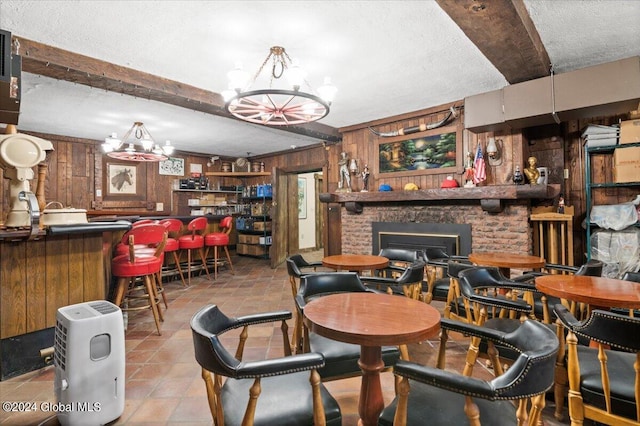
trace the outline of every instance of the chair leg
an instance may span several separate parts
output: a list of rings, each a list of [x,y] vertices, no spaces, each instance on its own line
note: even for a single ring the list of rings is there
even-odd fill
[[[233,267],[232,261],[231,260],[229,251],[227,246],[225,244],[224,248],[228,262],[229,262],[229,266],[232,274],[235,274]]]
[[[158,306],[156,300],[154,288],[155,287],[152,283],[151,278],[148,274],[144,279],[145,286],[148,293],[151,307],[158,333],[158,335],[161,335],[160,320],[160,316]]]
[[[162,281],[162,277],[161,272],[160,270],[156,275],[157,287],[156,285],[157,292],[161,294],[165,308],[166,309],[168,309],[168,304]]]
[[[181,268],[179,259],[178,255],[176,251],[171,252],[173,253],[174,261],[177,269],[178,269],[181,280],[184,287],[186,287],[187,284],[186,284],[183,273]]]
[[[207,275],[207,277],[210,281],[210,276],[207,265],[206,260],[204,253],[204,248],[202,247],[198,249],[202,263]]]
[[[128,279],[123,277],[119,278],[118,277],[116,291],[114,299],[114,304],[119,307],[120,307],[123,301],[125,293],[127,289],[128,285]]]

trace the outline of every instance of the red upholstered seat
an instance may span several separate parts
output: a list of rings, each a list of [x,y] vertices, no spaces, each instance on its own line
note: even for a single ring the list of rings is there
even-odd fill
[[[157,272],[161,265],[161,257],[152,256],[138,257],[136,256],[135,262],[131,262],[128,253],[124,255],[117,256],[112,259],[112,272],[114,276],[121,277],[137,277],[152,274]]]
[[[188,234],[190,235],[185,235],[179,238],[179,245],[180,249],[193,249],[202,248],[204,243],[204,237],[201,235],[194,235]]]
[[[187,250],[187,255],[188,281],[190,286],[191,271],[193,269],[191,264],[192,250],[198,250],[202,263],[202,265],[205,269],[208,278],[210,279],[208,268],[206,262],[204,251],[204,236],[202,235],[206,229],[208,222],[205,217],[199,217],[190,221],[187,227],[187,233],[178,238],[179,246],[179,250]]]
[[[217,232],[219,233],[213,233],[205,235],[205,245],[211,246],[218,245],[218,246],[227,245],[229,242],[229,235],[223,233]]]
[[[229,235],[231,231],[233,223],[233,219],[232,216],[226,216],[221,220],[219,225],[220,231],[212,233],[206,234],[204,240],[204,245],[206,246],[205,257],[207,257],[210,247],[214,247],[214,257],[213,261],[214,267],[214,279],[217,279],[217,275],[219,262],[219,257],[218,248],[223,247],[225,251],[226,255],[232,274],[234,274],[233,267],[228,249],[228,245],[230,240]]]
[[[114,304],[122,307],[124,311],[131,309],[151,308],[159,335],[161,334],[160,323],[162,316],[159,306],[158,288],[161,287],[160,275],[163,259],[163,252],[167,236],[166,227],[153,223],[132,227],[125,235],[127,243],[128,253],[115,256],[111,262],[111,272],[117,279]],[[135,283],[137,277],[141,277],[144,283],[145,299],[149,302],[141,307],[127,307],[121,306],[126,296],[131,292],[138,289]],[[135,249],[136,245],[144,245],[146,249]],[[155,250],[151,254],[149,250]]]

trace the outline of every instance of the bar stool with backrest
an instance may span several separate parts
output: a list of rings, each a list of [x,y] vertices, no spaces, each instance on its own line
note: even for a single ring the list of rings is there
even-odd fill
[[[234,274],[233,266],[228,248],[230,239],[229,235],[232,229],[233,220],[232,216],[226,216],[221,220],[219,225],[220,231],[206,234],[204,238],[204,244],[206,248],[204,256],[206,260],[210,247],[213,247],[214,257],[214,280],[217,279],[219,252],[220,246],[224,249],[231,272]]]
[[[157,224],[147,224],[131,228],[126,234],[130,253],[116,256],[111,260],[111,268],[113,276],[117,278],[114,303],[125,311],[150,308],[153,314],[158,334],[161,335],[160,324],[162,320],[162,314],[159,308],[159,301],[157,285],[155,282],[161,270],[163,259],[163,252],[167,234],[164,226]],[[152,255],[146,252],[142,253],[135,248],[136,244],[142,244],[148,246],[155,245],[155,251]],[[133,300],[147,300],[142,306],[122,306],[125,298]],[[142,287],[137,286],[136,281],[137,277],[141,279],[143,283]],[[135,297],[134,292],[141,291],[145,294],[141,297]]]
[[[179,245],[179,249],[187,251],[188,284],[191,285],[192,259],[192,250],[198,250],[202,262],[202,266],[205,270],[208,278],[210,279],[209,273],[204,254],[204,238],[203,234],[206,229],[208,222],[205,217],[199,217],[190,221],[187,227],[187,233],[178,238]]]
[[[168,235],[164,250],[164,253],[172,253],[174,262],[174,266],[170,266],[168,262],[165,262],[165,266],[163,266],[163,276],[172,275],[177,271],[181,279],[183,286],[187,286],[182,271],[178,254],[179,248],[179,243],[177,238],[180,236],[180,232],[182,228],[182,221],[174,218],[167,218],[158,222],[166,228]]]
[[[138,257],[148,256],[152,256],[156,253],[157,244],[140,244],[136,243],[134,249]],[[120,242],[116,245],[114,256],[119,256],[129,254],[128,236],[125,232]],[[157,275],[156,279],[154,280],[157,292],[162,297],[165,308],[168,308],[168,301],[162,283],[162,270],[160,270]],[[159,221],[151,219],[143,219],[132,223],[132,228],[134,228],[150,224],[159,224]],[[162,253],[163,261],[164,263],[164,253]]]

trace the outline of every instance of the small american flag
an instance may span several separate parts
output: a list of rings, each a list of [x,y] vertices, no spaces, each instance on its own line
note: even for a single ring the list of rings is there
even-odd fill
[[[486,180],[486,171],[485,162],[483,158],[482,148],[480,144],[478,143],[475,157],[474,162],[474,171],[473,182],[476,184],[485,180]]]

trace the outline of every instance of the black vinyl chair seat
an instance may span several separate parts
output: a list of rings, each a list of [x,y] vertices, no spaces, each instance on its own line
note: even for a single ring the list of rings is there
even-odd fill
[[[640,381],[640,373],[634,367],[640,358],[640,318],[636,318],[601,310],[592,310],[588,318],[579,322],[566,306],[558,304],[553,308],[563,327],[567,328],[567,366],[569,381],[569,413],[573,424],[582,424],[585,418],[608,424],[640,424],[640,415],[636,402],[640,397],[640,393],[635,384]],[[592,345],[588,346],[579,345],[577,341],[580,337],[590,339]],[[606,403],[607,396],[612,401],[609,409]]]
[[[317,370],[323,379],[333,379],[343,377],[349,377],[359,373],[361,371],[358,363],[360,356],[360,346],[353,344],[342,342],[327,338],[316,333],[309,332],[310,346],[314,352],[322,353],[325,358],[326,362],[324,367]],[[385,367],[389,367],[395,365],[400,358],[400,352],[397,346],[382,346],[382,357]]]
[[[633,365],[636,360],[636,354],[606,350],[609,378],[612,384],[611,395],[612,411],[627,418],[636,418],[636,409],[634,387],[635,377],[629,373],[634,371]],[[601,378],[601,372],[597,349],[586,346],[578,345],[577,349],[580,366],[581,384],[580,388],[583,401],[588,404],[596,406],[601,409],[606,409],[604,394]]]
[[[202,370],[202,376],[206,384],[209,406],[216,426],[238,426],[245,424],[243,419],[248,415],[248,424],[257,426],[288,425],[305,426],[314,424],[314,413],[324,412],[327,425],[340,426],[342,422],[340,407],[321,382],[317,369],[323,367],[325,363],[323,355],[319,353],[310,353],[291,355],[285,321],[291,318],[291,313],[287,311],[253,314],[235,318],[226,316],[216,305],[207,305],[199,310],[190,320],[195,357]],[[247,331],[251,326],[281,321],[285,356],[255,361],[242,361],[242,352],[246,339],[244,333],[240,335],[240,342],[235,354],[228,352],[219,337],[226,332],[239,328]],[[251,409],[251,392],[258,390],[255,410]],[[319,396],[321,404],[314,406],[314,395]]]
[[[461,375],[458,373],[400,360],[394,369],[394,374],[403,377],[398,396],[381,413],[378,424],[385,426],[393,426],[398,402],[405,397],[407,378],[409,385],[408,392],[406,425],[414,426],[433,425],[459,425],[470,424],[464,409],[467,396],[471,397],[479,409],[481,424],[498,426],[518,424],[516,406],[511,402],[535,397],[544,399],[544,393],[553,385],[555,360],[559,342],[555,334],[541,323],[528,319],[514,331],[507,333],[457,321],[443,319],[441,325],[444,332],[454,331],[466,334],[504,346],[511,347],[519,354],[516,360],[505,373],[489,381]]]
[[[310,392],[301,394],[300,389],[310,389],[308,371],[289,374],[285,376],[274,376],[261,380],[262,393],[258,401],[254,426],[267,426],[280,425],[284,426],[313,425],[313,406]],[[249,399],[249,392],[254,380],[243,379],[239,380],[230,378],[226,380],[221,393],[222,403],[225,408],[225,425],[241,425],[246,407]],[[338,426],[342,425],[341,413],[337,403],[324,387],[321,387],[321,394],[328,426],[332,425]]]

